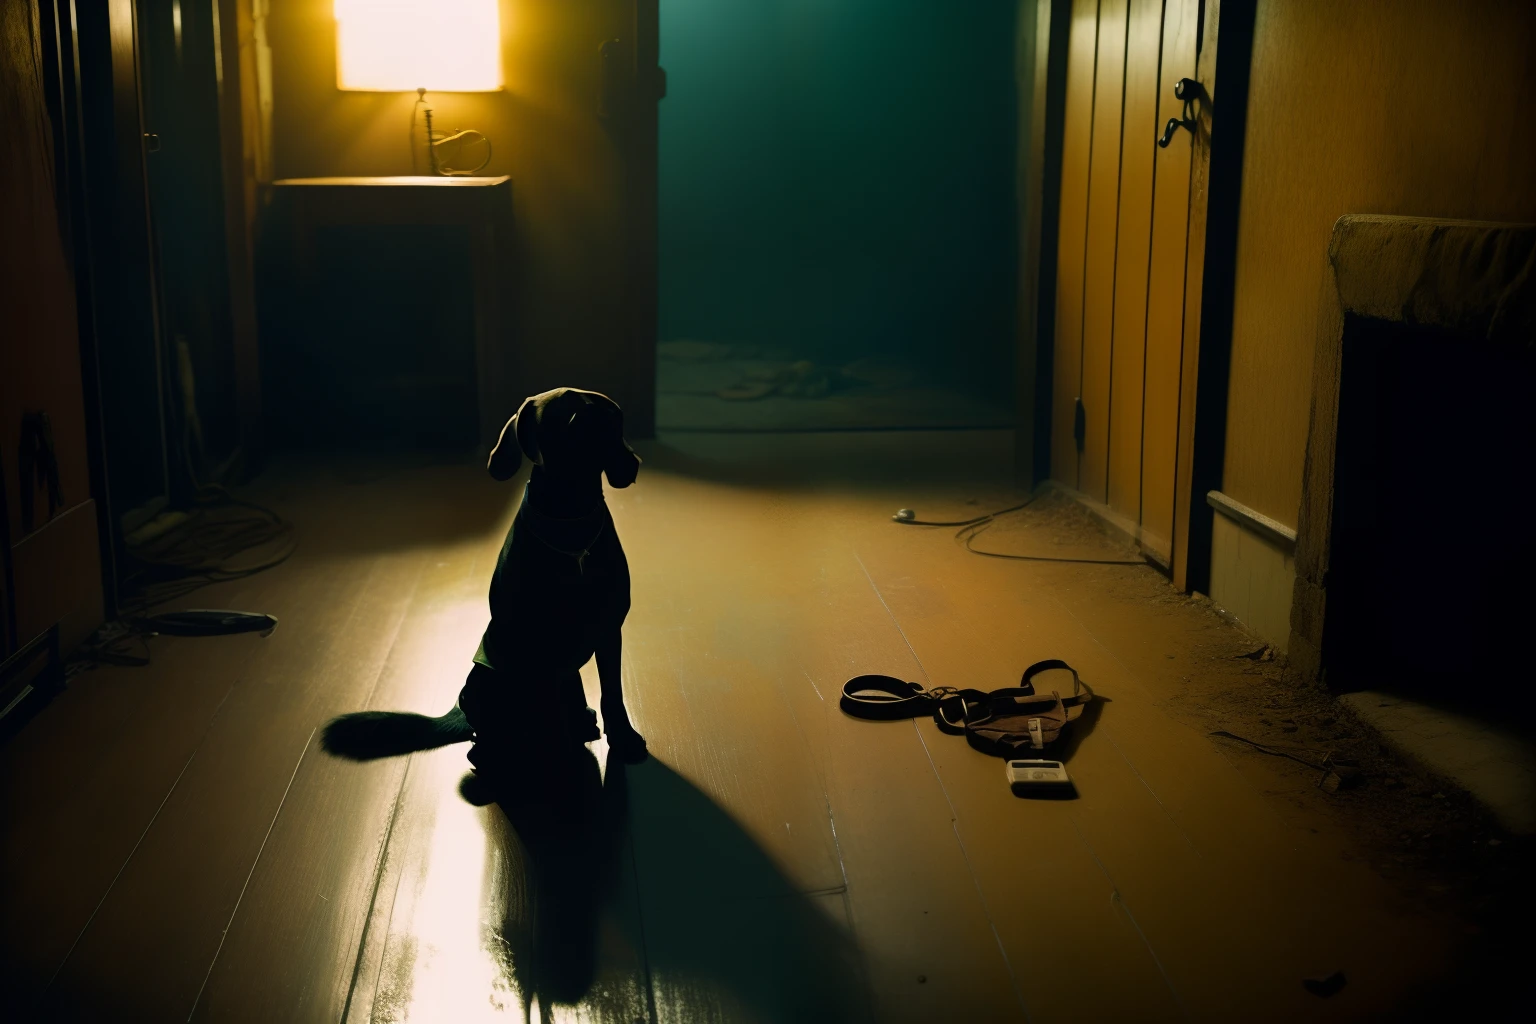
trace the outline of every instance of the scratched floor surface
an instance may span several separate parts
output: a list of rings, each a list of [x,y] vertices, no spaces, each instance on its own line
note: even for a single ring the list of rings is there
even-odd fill
[[[451,706],[485,620],[485,584],[519,491],[467,466],[279,465],[256,489],[296,523],[301,548],[282,568],[198,593],[192,605],[270,611],[282,622],[271,638],[155,639],[150,668],[100,668],[77,680],[1,751],[0,1006],[6,1019],[278,1021],[962,1021],[1357,1020],[1388,1012],[1445,965],[1448,938],[1355,854],[1347,836],[1278,802],[1263,767],[1234,760],[1164,709],[1185,660],[1213,627],[1206,618],[1101,599],[1137,567],[1008,562],[969,555],[945,532],[892,525],[896,506],[953,519],[1010,498],[1005,432],[755,437],[679,436],[651,446],[637,486],[609,496],[635,579],[623,664],[633,717],[655,756],[630,769],[608,764],[603,744],[526,785],[578,793],[570,821],[550,827],[460,798],[463,747],[361,765],[332,760],[317,748],[315,729],[335,713],[368,707],[439,713]],[[1000,765],[926,722],[870,723],[843,717],[835,698],[849,675],[880,671],[931,685],[1008,686],[1030,661],[1065,657],[1104,698],[1070,754],[1078,800],[1020,801],[1007,790]],[[1076,547],[1024,531],[1008,538],[1039,553],[1101,555],[1091,536]],[[1348,965],[1349,986],[1324,1001],[1299,983]]]

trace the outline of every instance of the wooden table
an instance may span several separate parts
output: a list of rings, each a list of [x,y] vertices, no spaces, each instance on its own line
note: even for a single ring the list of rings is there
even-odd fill
[[[314,270],[314,229],[339,225],[460,225],[470,233],[479,433],[481,445],[493,445],[512,399],[507,392],[511,360],[511,339],[504,307],[511,270],[512,184],[509,176],[300,177],[275,181],[273,198],[291,210],[295,266],[301,274]]]

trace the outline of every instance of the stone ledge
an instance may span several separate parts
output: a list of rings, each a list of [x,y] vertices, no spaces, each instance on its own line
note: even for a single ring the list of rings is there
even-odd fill
[[[1371,691],[1342,694],[1338,699],[1381,735],[1384,741],[1431,772],[1460,786],[1492,813],[1507,830],[1516,835],[1536,835],[1536,745],[1528,739],[1451,710],[1435,707],[1393,694]]]
[[[1376,215],[1348,215],[1336,223],[1329,249],[1342,311],[1350,314],[1401,323],[1434,326],[1468,336],[1530,344],[1536,333],[1536,273],[1536,226]]]

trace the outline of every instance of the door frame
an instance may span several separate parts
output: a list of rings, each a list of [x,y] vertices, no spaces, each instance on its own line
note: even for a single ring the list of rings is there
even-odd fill
[[[1175,487],[1175,530],[1172,574],[1174,585],[1183,591],[1209,592],[1214,511],[1205,498],[1210,491],[1221,490],[1225,451],[1237,253],[1249,89],[1257,0],[1203,0],[1203,24],[1197,56],[1197,77],[1209,98],[1200,116],[1208,145],[1198,148],[1192,172],[1188,261],[1193,268],[1198,246],[1199,280],[1191,273],[1186,280],[1185,374],[1182,382],[1178,470]],[[1219,121],[1212,116],[1217,105],[1223,114]]]
[[[114,492],[108,404],[105,393],[111,375],[103,375],[101,354],[105,338],[131,331],[153,339],[154,380],[153,413],[157,423],[159,476],[138,515],[146,519],[167,502],[171,487],[163,402],[164,377],[159,342],[160,326],[144,157],[143,117],[139,101],[136,7],[132,2],[81,6],[73,0],[38,0],[45,93],[54,140],[56,200],[75,289],[91,491],[96,504],[105,618],[114,619],[120,611],[118,558],[126,514],[134,514]]]
[[[1052,393],[1056,310],[1057,248],[1060,226],[1060,195],[1072,0],[1019,0],[1016,31],[1015,72],[1018,94],[1017,215],[1020,219],[1015,378],[1016,427],[1014,460],[1016,481],[1031,491],[1050,476]]]
[[[626,148],[626,225],[629,267],[630,360],[633,385],[626,407],[626,432],[635,438],[655,437],[659,286],[658,104],[666,95],[665,71],[659,66],[659,0],[633,0],[630,55],[633,63],[630,72],[632,101]]]

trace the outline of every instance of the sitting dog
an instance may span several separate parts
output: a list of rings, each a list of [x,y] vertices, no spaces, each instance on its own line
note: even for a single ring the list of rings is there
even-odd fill
[[[331,753],[361,761],[472,740],[469,760],[486,776],[505,778],[530,754],[553,745],[578,745],[599,738],[594,712],[586,706],[579,670],[595,656],[600,682],[602,719],[611,750],[626,762],[645,758],[645,741],[633,727],[624,704],[621,677],[621,628],[630,606],[630,580],[627,562],[603,495],[601,476],[618,489],[634,483],[641,461],[624,439],[621,409],[612,400],[596,392],[561,387],[527,399],[504,428],[488,462],[488,472],[499,481],[513,477],[526,457],[533,465],[522,503],[500,552],[489,593],[491,617],[455,709],[438,718],[393,712],[364,712],[340,716],[326,725],[321,744]]]

